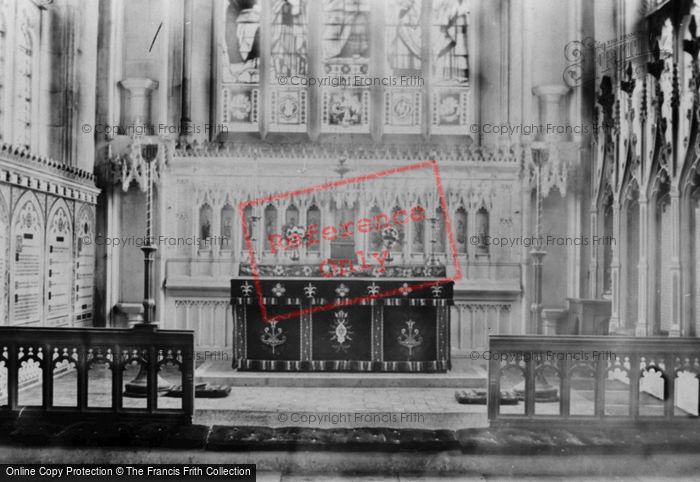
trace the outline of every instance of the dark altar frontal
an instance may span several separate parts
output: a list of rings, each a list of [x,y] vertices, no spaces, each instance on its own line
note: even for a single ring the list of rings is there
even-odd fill
[[[390,279],[386,278],[261,277],[259,286],[268,321],[264,320],[259,304],[260,300],[253,277],[239,277],[231,281],[231,298],[234,320],[233,336],[234,350],[233,367],[242,370],[285,371],[424,372],[444,372],[450,368],[449,349],[449,324],[453,293],[453,282],[447,282],[417,289],[419,285],[439,281],[433,278]],[[275,321],[275,315],[296,315]],[[392,293],[387,297],[373,297],[381,293]]]

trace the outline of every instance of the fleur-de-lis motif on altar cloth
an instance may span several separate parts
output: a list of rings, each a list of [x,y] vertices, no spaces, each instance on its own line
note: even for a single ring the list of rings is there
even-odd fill
[[[317,288],[310,283],[308,285],[303,288],[305,294],[307,298],[312,298],[315,294],[317,290]]]
[[[240,286],[243,295],[247,297],[251,295],[253,290],[253,286],[251,285],[246,281],[243,285]]]
[[[399,289],[403,296],[407,296],[412,292],[412,288],[407,284],[409,283],[403,283],[403,284]]]
[[[279,283],[277,283],[272,289],[271,291],[275,296],[280,297],[286,292],[286,289]]]
[[[338,296],[342,298],[346,296],[349,292],[350,291],[348,287],[343,283],[341,283],[336,289],[335,291]]]
[[[272,321],[268,326],[264,328],[263,333],[260,338],[263,343],[271,348],[272,354],[276,354],[276,350],[278,346],[282,345],[286,342],[287,338],[283,333],[282,328],[277,328],[277,321]]]
[[[408,319],[410,320],[405,321],[406,327],[401,329],[400,334],[397,340],[400,345],[408,349],[408,357],[411,358],[413,354],[413,350],[421,345],[422,345],[423,339],[419,329],[415,328],[415,321]]]
[[[367,286],[367,290],[369,295],[375,295],[379,293],[379,291],[380,287],[373,282],[371,285]]]
[[[439,285],[436,285],[431,287],[431,290],[434,298],[437,298],[441,296],[443,289],[443,287]]]

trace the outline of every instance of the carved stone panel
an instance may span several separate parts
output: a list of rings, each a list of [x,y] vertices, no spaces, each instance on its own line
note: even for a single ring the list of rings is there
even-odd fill
[[[44,280],[42,269],[43,251],[43,234],[44,230],[43,217],[36,198],[28,192],[21,200],[22,201],[13,218],[12,233],[13,239],[11,252],[13,257],[12,261],[11,278],[13,285],[11,324],[18,325],[41,323],[42,318],[42,295]]]
[[[73,275],[73,239],[71,222],[67,207],[63,201],[58,201],[48,218],[46,252],[46,324],[50,326],[62,326],[71,324],[70,314],[71,315]]]
[[[76,220],[75,253],[75,283],[74,306],[74,324],[79,326],[92,325],[93,313],[94,271],[95,263],[94,234],[94,212],[89,206],[84,206],[79,210]]]

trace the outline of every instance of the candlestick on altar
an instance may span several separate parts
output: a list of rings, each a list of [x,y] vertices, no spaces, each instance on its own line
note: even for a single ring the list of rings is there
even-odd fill
[[[431,229],[430,252],[428,260],[425,266],[432,267],[436,267],[441,265],[440,261],[437,256],[435,248],[437,243],[437,229],[438,217],[432,217],[428,219]]]

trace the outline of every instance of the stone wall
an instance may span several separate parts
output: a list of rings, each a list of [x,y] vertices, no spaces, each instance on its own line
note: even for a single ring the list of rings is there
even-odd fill
[[[99,190],[95,189],[93,176],[79,169],[45,158],[32,157],[24,151],[13,150],[10,146],[4,145],[0,149],[0,263],[2,300],[0,304],[0,324],[16,326],[92,326],[94,318],[95,224],[95,206]]]

